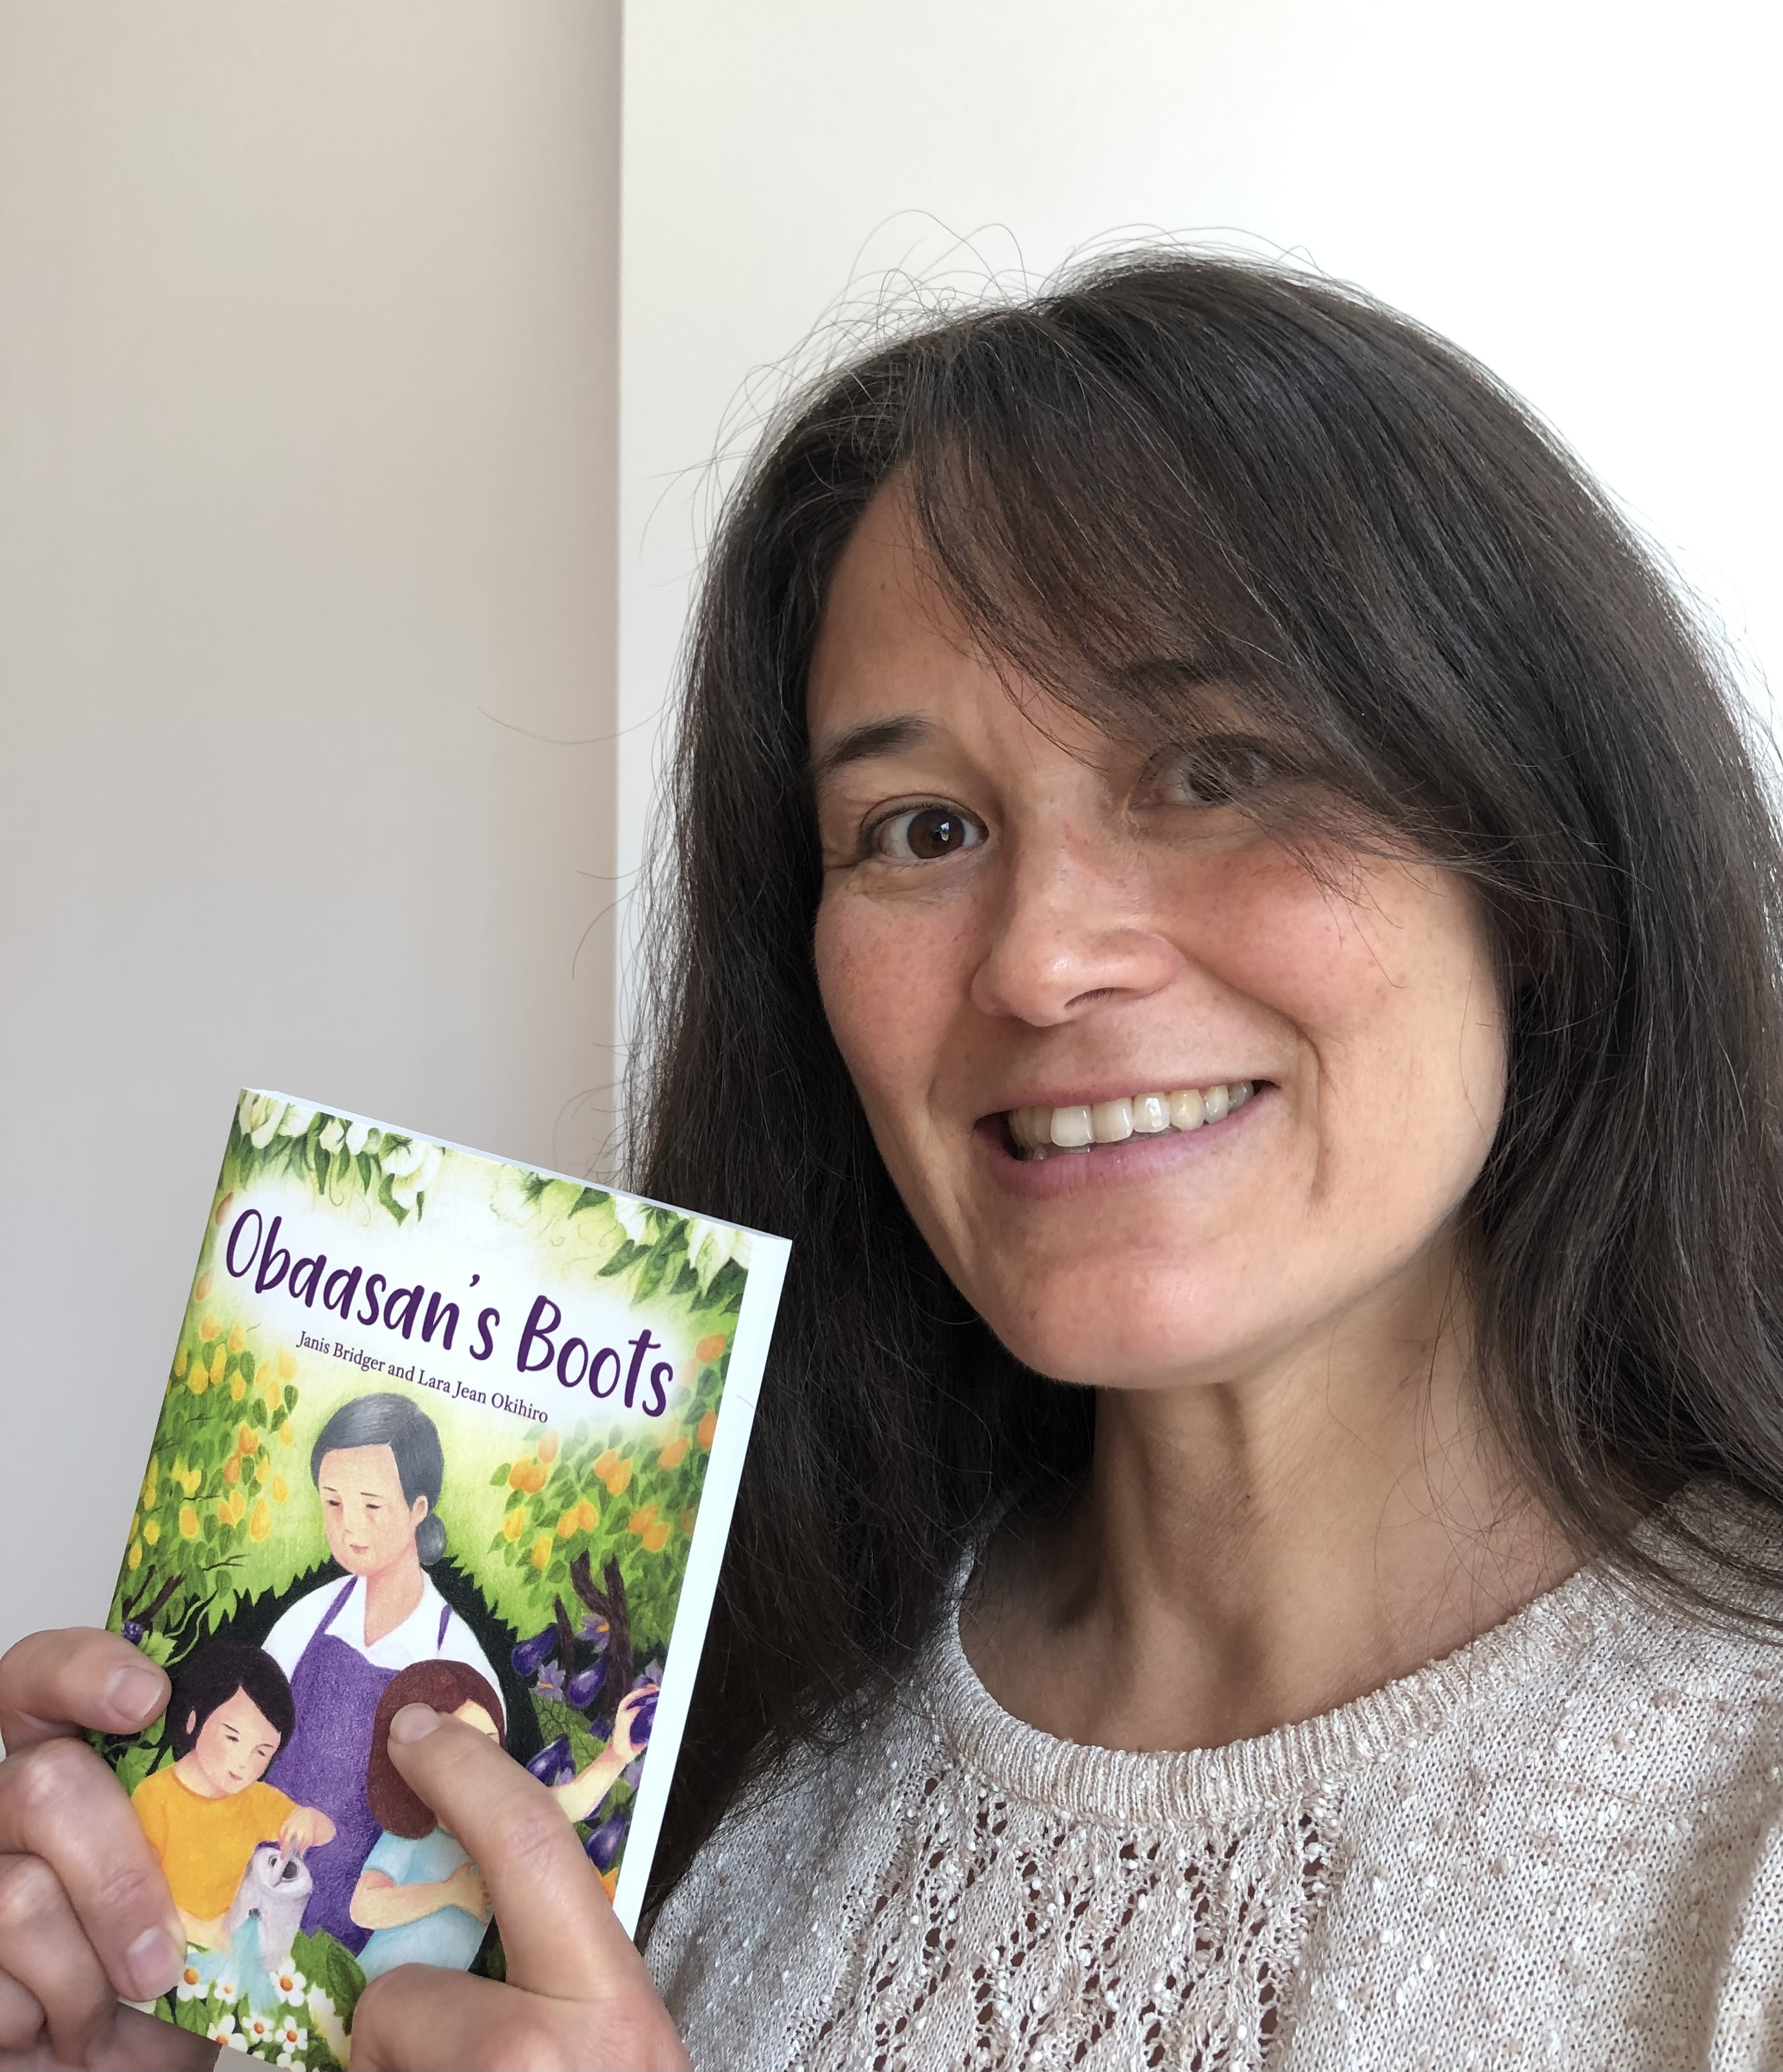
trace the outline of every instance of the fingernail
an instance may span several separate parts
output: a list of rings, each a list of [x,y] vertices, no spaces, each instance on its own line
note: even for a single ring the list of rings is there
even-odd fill
[[[430,1706],[418,1703],[402,1707],[395,1715],[389,1727],[390,1740],[406,1743],[418,1741],[434,1732],[440,1724],[440,1716]]]
[[[144,1721],[159,1713],[164,1706],[169,1686],[164,1675],[146,1663],[126,1666],[113,1672],[106,1686],[105,1697],[121,1717],[134,1721]]]
[[[177,1940],[167,1927],[159,1926],[144,1932],[130,1944],[126,1954],[126,1966],[137,1999],[153,1999],[172,1988],[179,1976],[186,1949],[183,1934]]]

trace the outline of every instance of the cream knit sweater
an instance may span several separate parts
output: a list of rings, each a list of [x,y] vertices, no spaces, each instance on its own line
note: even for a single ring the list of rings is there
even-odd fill
[[[1589,1568],[1454,1656],[1323,1716],[1226,1748],[1174,1754],[1123,1753],[1062,1743],[1004,1714],[967,1664],[950,1616],[898,1703],[832,1753],[801,1756],[727,1819],[666,1906],[648,1948],[650,1963],[701,2072],[946,2072],[949,2067],[1225,2072],[1225,2069],[1783,2067],[1783,1651],[1704,1626]]]

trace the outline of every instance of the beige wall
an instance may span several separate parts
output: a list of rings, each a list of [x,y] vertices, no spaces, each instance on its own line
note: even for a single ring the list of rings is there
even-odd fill
[[[583,1170],[600,1153],[611,1078],[613,451],[620,56],[617,0],[0,0],[0,1645],[30,1624],[98,1618],[106,1602],[237,1085],[282,1087],[529,1160]]]

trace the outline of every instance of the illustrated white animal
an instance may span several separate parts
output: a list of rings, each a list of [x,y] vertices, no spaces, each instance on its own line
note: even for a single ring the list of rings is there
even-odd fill
[[[250,1918],[258,1917],[259,1964],[269,1973],[288,1964],[293,1942],[313,1887],[313,1878],[299,1856],[286,1853],[279,1845],[270,1842],[257,1844],[245,1870],[225,1924],[231,1949],[236,1948],[237,1932]]]

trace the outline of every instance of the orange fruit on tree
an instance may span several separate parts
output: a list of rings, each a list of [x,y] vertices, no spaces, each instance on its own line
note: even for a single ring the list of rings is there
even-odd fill
[[[244,1423],[239,1427],[237,1443],[240,1452],[245,1455],[251,1455],[257,1450],[259,1443],[258,1436],[251,1425]]]
[[[554,1433],[548,1432],[539,1439],[537,1448],[537,1458],[548,1464],[555,1459],[559,1448],[559,1440]]]
[[[702,1363],[713,1363],[723,1356],[729,1340],[725,1334],[717,1333],[703,1337],[695,1346],[695,1358]]]
[[[697,1521],[698,1505],[690,1505],[681,1512],[677,1521],[678,1528],[684,1536],[691,1537]]]
[[[266,1499],[263,1496],[256,1502],[249,1522],[249,1539],[261,1543],[269,1537],[272,1528],[271,1512]]]
[[[218,1337],[221,1329],[219,1321],[213,1314],[207,1314],[201,1318],[199,1326],[199,1336],[201,1342],[207,1343]]]
[[[238,1482],[240,1472],[240,1455],[232,1453],[224,1467],[223,1474],[225,1483],[233,1486]]]
[[[634,1511],[628,1523],[628,1530],[634,1535],[643,1536],[657,1521],[657,1507],[653,1503],[645,1504]]]
[[[599,1523],[599,1513],[593,1502],[585,1498],[577,1507],[577,1518],[579,1528],[584,1532],[591,1532],[597,1527]]]
[[[573,1507],[562,1512],[556,1523],[555,1531],[558,1538],[566,1540],[573,1536],[578,1529],[579,1521],[577,1509]]]
[[[662,1448],[658,1457],[658,1466],[664,1470],[672,1470],[678,1466],[687,1453],[689,1443],[688,1436],[684,1433],[678,1435]]]
[[[194,1289],[194,1299],[201,1303],[206,1300],[212,1284],[213,1276],[212,1270],[208,1269],[198,1278]]]
[[[531,1464],[529,1457],[522,1455],[512,1464],[508,1478],[509,1486],[516,1490],[525,1490],[528,1486],[527,1478]]]
[[[716,1411],[709,1410],[702,1418],[697,1429],[698,1442],[703,1449],[710,1451],[714,1442],[717,1421]]]
[[[537,1537],[530,1551],[531,1564],[537,1569],[543,1570],[550,1561],[553,1544],[553,1535],[549,1532],[540,1532]]]
[[[670,1536],[670,1526],[666,1519],[659,1519],[650,1525],[640,1536],[645,1550],[653,1553],[661,1552],[665,1547]]]

